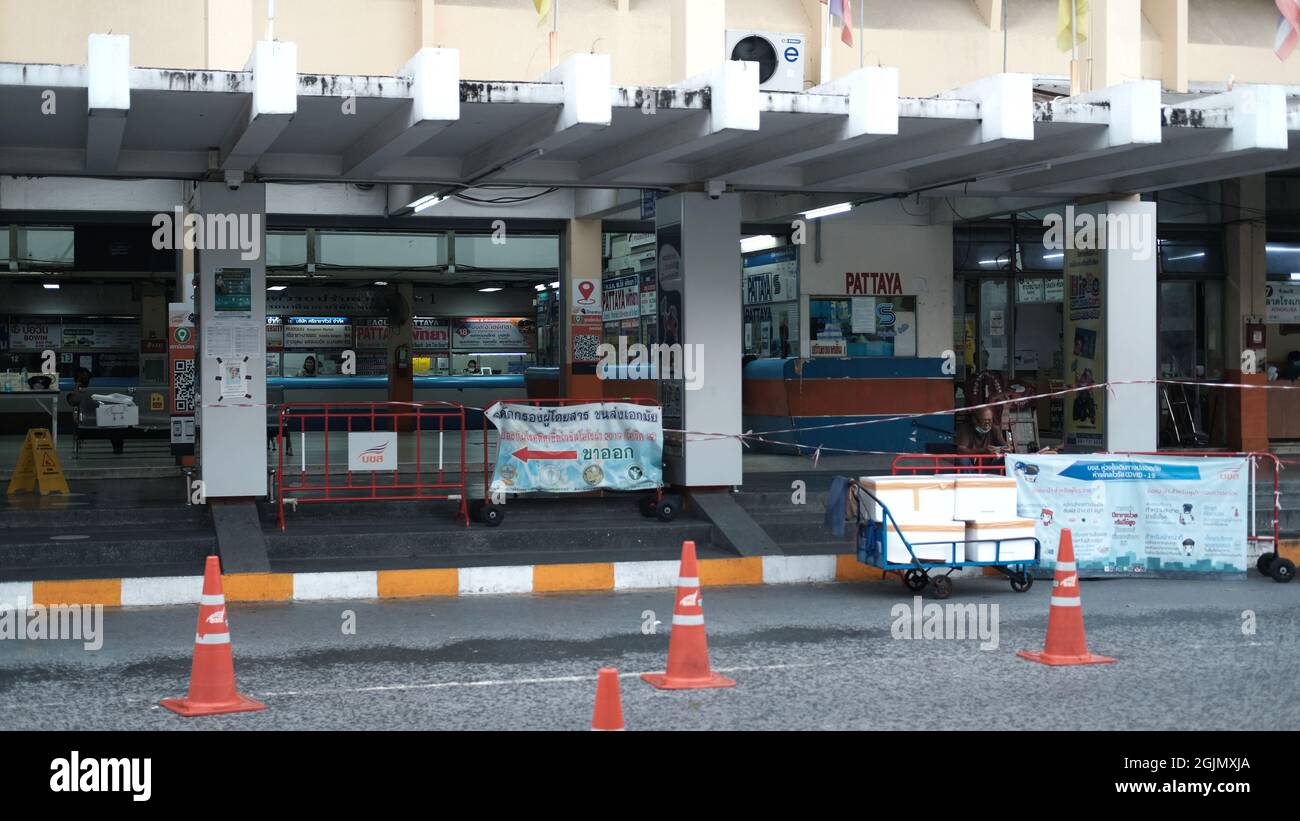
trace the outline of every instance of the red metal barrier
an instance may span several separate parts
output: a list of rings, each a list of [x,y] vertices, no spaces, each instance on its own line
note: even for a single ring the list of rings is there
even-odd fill
[[[457,515],[469,525],[466,491],[466,415],[464,405],[445,402],[350,402],[342,403],[290,403],[281,407],[278,423],[277,440],[279,454],[276,484],[280,530],[286,529],[284,506],[286,492],[294,494],[294,504],[413,500],[424,501],[453,500],[459,502]],[[397,470],[369,472],[369,481],[358,481],[349,466],[346,447],[343,453],[343,471],[331,465],[330,438],[331,426],[343,423],[347,432],[397,432],[399,444],[403,433],[414,433],[414,464],[401,465],[399,448]],[[306,435],[319,426],[324,434],[323,464],[308,466]],[[301,438],[298,471],[285,471],[285,437],[297,433]],[[460,446],[453,462],[448,465],[443,452],[444,435],[456,436]],[[424,435],[437,433],[436,469],[432,464],[435,454],[425,452]]]
[[[1003,455],[985,454],[948,454],[909,453],[896,455],[891,464],[891,474],[896,475],[929,475],[941,473],[965,473],[1005,475],[1005,464]]]
[[[585,404],[625,403],[659,407],[660,403],[656,399],[624,397],[622,398],[525,398],[496,400],[483,409],[482,432],[483,465],[484,471],[483,485],[484,491],[483,499],[488,502],[491,498],[490,485],[493,471],[491,466],[489,438],[489,430],[495,427],[488,419],[488,413],[496,404],[518,404],[536,407],[558,407]],[[662,494],[661,488],[656,491],[656,501]]]

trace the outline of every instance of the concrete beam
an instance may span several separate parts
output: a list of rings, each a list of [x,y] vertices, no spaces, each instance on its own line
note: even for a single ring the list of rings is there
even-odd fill
[[[940,99],[972,100],[980,105],[981,137],[984,142],[992,142],[998,140],[1030,140],[1034,139],[1033,116],[1033,92],[1032,75],[1006,73],[984,78],[966,86],[938,95]]]
[[[345,176],[365,178],[375,174],[396,160],[407,155],[460,117],[459,51],[452,49],[425,48],[419,51],[403,68],[401,75],[410,79],[411,102],[365,134],[344,151],[342,167]]]
[[[812,125],[799,131],[792,146],[787,140],[780,145],[760,143],[728,157],[698,166],[695,173],[702,179],[761,173],[792,164],[809,162],[864,146],[882,137],[898,134],[899,122],[898,69],[890,67],[871,67],[857,70],[831,82],[811,89],[809,95],[841,97],[846,101],[846,115],[826,124]]]
[[[679,91],[708,91],[709,111],[676,120],[639,139],[633,144],[624,144],[587,158],[582,162],[579,177],[584,182],[614,182],[627,176],[636,169],[651,164],[671,163],[682,157],[724,142],[739,133],[758,130],[760,121],[760,100],[757,62],[726,61],[710,71],[692,78],[676,86]]]
[[[297,112],[297,44],[285,42],[258,41],[245,69],[252,72],[252,92],[250,102],[223,143],[221,154],[221,169],[231,171],[250,171],[280,135]]]
[[[533,120],[522,128],[498,138],[469,154],[462,164],[460,177],[465,180],[480,180],[524,159],[543,156],[546,152],[569,144],[588,134],[609,127],[612,117],[610,88],[611,66],[609,55],[575,54],[541,77],[542,83],[557,83],[563,88],[563,103],[558,110],[551,111]]]
[[[85,161],[86,171],[94,173],[108,173],[116,170],[130,107],[130,41],[127,35],[90,34],[88,39],[87,85],[88,93],[88,113]]]

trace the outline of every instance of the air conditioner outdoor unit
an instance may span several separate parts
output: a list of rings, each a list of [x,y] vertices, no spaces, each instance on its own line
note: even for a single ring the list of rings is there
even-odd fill
[[[726,35],[727,59],[757,62],[759,66],[760,89],[768,91],[802,92],[804,87],[804,67],[806,38],[800,34],[727,30]]]

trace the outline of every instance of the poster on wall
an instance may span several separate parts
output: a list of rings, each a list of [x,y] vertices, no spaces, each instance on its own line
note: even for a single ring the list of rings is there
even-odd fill
[[[214,273],[214,310],[219,313],[246,317],[251,316],[251,270],[247,268],[215,268]]]
[[[1014,455],[1006,456],[1006,471],[1016,478],[1019,516],[1036,519],[1036,534],[1042,546],[1042,566],[1049,568],[1055,564],[1061,531],[1069,527],[1079,573],[1098,576],[1200,577],[1209,576],[1243,578],[1247,567],[1247,524],[1250,513],[1247,460],[1237,457],[1218,458],[1104,455]]]
[[[60,320],[34,317],[14,317],[9,322],[9,349],[15,351],[39,351],[58,348],[59,330]]]
[[[168,336],[169,412],[171,416],[188,416],[194,414],[196,407],[196,334],[189,307],[181,303],[169,307],[168,318]]]
[[[1300,284],[1278,283],[1267,283],[1265,287],[1266,324],[1300,324]]]
[[[682,239],[681,224],[659,227],[656,234],[658,286],[657,311],[658,342],[665,345],[686,344],[683,334],[684,322]],[[684,380],[663,378],[661,373],[659,396],[663,410],[663,427],[674,430],[684,430]],[[663,446],[665,455],[679,457],[684,456],[684,442],[681,434],[670,433],[665,435]],[[684,474],[686,469],[682,465],[679,470]]]
[[[284,348],[350,348],[353,344],[351,319],[345,317],[290,317],[284,327]]]
[[[608,278],[602,285],[602,319],[607,323],[639,318],[640,314],[640,292],[641,286],[639,273]]]
[[[265,331],[266,341],[266,347],[268,351],[275,350],[282,350],[284,346],[284,338],[283,321],[282,317],[276,316],[268,316],[266,320],[266,327]]]
[[[470,317],[451,320],[452,338],[452,348],[461,351],[485,351],[496,350],[516,352],[527,352],[533,349],[536,325],[535,320],[521,317],[504,318],[488,317]],[[599,321],[600,315],[598,311],[592,315]]]
[[[577,277],[572,280],[572,286],[570,291],[571,311],[572,315],[600,315],[602,311],[602,303],[601,282],[600,278],[582,277]]]
[[[448,320],[439,318],[417,317],[412,320],[412,350],[419,352],[444,351],[448,350],[450,346],[450,328]]]
[[[139,349],[140,341],[140,329],[137,323],[81,323],[74,320],[61,328],[61,350],[101,350],[134,351]]]
[[[1065,252],[1065,304],[1064,341],[1067,347],[1065,377],[1069,387],[1081,387],[1106,381],[1104,353],[1103,302],[1105,286],[1103,252],[1095,249],[1081,249],[1067,248]],[[1105,392],[1101,390],[1077,391],[1066,397],[1065,442],[1067,446],[1097,449],[1105,449],[1104,426],[1104,410]]]
[[[387,348],[388,330],[387,321],[382,318],[361,318],[356,320],[355,331],[355,348],[360,349],[366,349]]]
[[[663,432],[661,408],[630,403],[606,402],[546,408],[507,403],[493,405],[487,416],[498,428],[500,444],[491,489],[512,493],[537,491],[556,492],[585,492],[601,489],[626,490],[650,490],[662,483],[661,469]]]
[[[641,290],[640,297],[640,312],[642,317],[652,317],[656,312],[657,286],[657,276],[655,271],[645,271],[640,274],[640,286]]]

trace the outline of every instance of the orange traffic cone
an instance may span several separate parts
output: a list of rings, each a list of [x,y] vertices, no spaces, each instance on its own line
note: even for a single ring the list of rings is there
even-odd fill
[[[733,687],[736,681],[711,672],[709,662],[694,541],[684,541],[670,637],[669,654],[666,673],[650,673],[641,675],[644,680],[659,689],[691,689]]]
[[[190,686],[187,698],[172,698],[160,700],[162,706],[184,716],[193,716],[264,710],[267,705],[237,693],[233,667],[233,658],[218,556],[207,556],[196,634]]]
[[[1041,653],[1021,650],[1017,655],[1029,660],[1053,666],[1111,663],[1116,659],[1092,654],[1087,647],[1071,529],[1062,529],[1055,571],[1045,648]]]
[[[599,669],[594,712],[591,729],[595,731],[625,731],[618,674],[616,669],[607,667]]]

